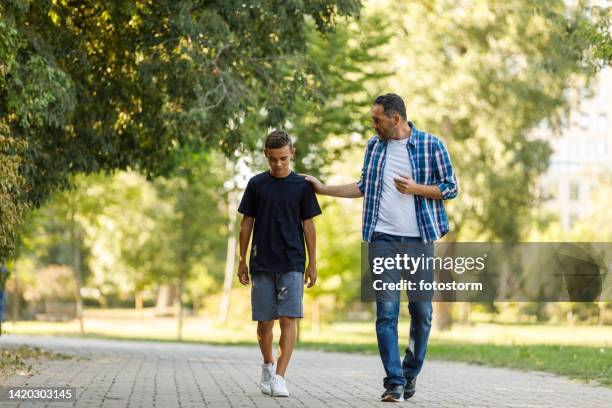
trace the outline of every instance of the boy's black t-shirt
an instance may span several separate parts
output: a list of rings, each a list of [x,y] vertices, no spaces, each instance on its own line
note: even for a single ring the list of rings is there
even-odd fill
[[[265,272],[280,272],[299,271],[304,272],[306,258],[302,222],[322,213],[312,185],[301,176],[292,171],[286,178],[275,178],[268,172],[261,173],[250,179],[247,186],[238,209],[238,213],[255,218],[249,267],[252,273]]]

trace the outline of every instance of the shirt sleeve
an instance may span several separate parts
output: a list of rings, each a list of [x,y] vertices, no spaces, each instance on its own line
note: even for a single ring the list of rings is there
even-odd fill
[[[251,178],[248,183],[239,205],[238,212],[246,216],[255,218],[257,206],[255,195],[255,186]]]
[[[439,181],[438,186],[442,194],[442,199],[445,200],[451,199],[457,196],[458,192],[458,185],[450,159],[448,152],[444,144],[440,141],[438,141],[434,159],[435,171]]]
[[[306,182],[300,203],[300,216],[302,220],[306,220],[314,217],[318,215],[322,214],[322,212],[315,194],[313,186],[310,183]]]
[[[367,165],[366,161],[367,159],[370,146],[369,142],[365,150],[363,163],[361,172],[361,176],[358,182],[357,181],[357,186],[363,195],[365,195],[365,185],[366,177]]]

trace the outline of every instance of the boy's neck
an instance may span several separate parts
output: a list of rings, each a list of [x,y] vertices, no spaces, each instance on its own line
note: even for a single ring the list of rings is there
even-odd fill
[[[275,173],[271,170],[269,170],[269,173],[272,177],[277,178],[284,178],[290,175],[292,170],[290,169],[286,170],[288,171],[279,174]]]

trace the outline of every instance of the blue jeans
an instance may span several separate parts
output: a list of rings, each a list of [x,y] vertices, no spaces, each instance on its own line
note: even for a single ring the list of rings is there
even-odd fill
[[[405,356],[402,363],[400,356],[397,331],[400,301],[376,301],[376,307],[377,311],[376,328],[378,347],[380,355],[386,374],[383,383],[384,387],[395,384],[406,385],[407,379],[417,377],[424,363],[431,326],[432,316],[432,303],[427,301],[412,301],[407,304],[411,318],[409,344],[405,351]],[[421,242],[420,238],[396,236],[379,232],[374,232],[371,242],[398,242],[402,243]],[[431,251],[433,256],[433,246],[426,244]]]

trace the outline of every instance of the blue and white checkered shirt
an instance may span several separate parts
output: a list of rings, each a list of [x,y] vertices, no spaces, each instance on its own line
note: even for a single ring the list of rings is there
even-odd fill
[[[442,193],[442,200],[431,199],[421,196],[414,196],[417,221],[420,233],[424,242],[433,242],[445,235],[449,230],[448,218],[442,201],[458,196],[458,186],[447,150],[442,141],[437,137],[417,129],[412,122],[408,122],[412,129],[411,134],[406,145],[407,151],[413,171],[413,178],[416,183],[426,185],[437,185]],[[361,177],[358,183],[358,187],[364,196],[362,236],[363,240],[369,242],[377,222],[382,191],[386,149],[387,143],[374,136],[368,142],[365,154]]]

